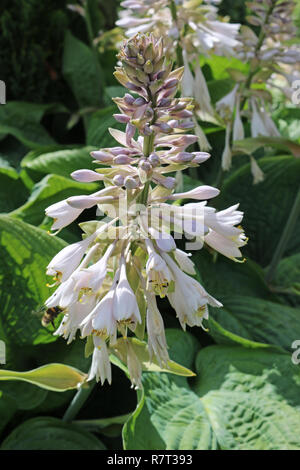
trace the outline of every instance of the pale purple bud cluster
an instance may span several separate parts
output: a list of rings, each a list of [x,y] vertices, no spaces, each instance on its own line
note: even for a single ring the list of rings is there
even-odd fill
[[[266,66],[280,63],[285,64],[295,64],[299,62],[300,58],[300,47],[287,46],[287,40],[291,40],[296,35],[296,28],[293,22],[293,11],[295,7],[294,1],[290,0],[285,1],[277,0],[257,0],[254,2],[249,2],[248,5],[253,14],[246,18],[250,24],[261,28],[261,34],[259,38],[252,30],[244,27],[241,31],[241,45],[237,49],[239,56],[247,60],[256,58],[261,64]]]

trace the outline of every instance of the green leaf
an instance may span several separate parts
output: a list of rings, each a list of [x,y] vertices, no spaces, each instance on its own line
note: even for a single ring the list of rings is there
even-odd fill
[[[300,309],[295,308],[257,298],[244,296],[237,296],[235,295],[223,300],[224,309],[210,309],[211,316],[215,320],[225,329],[239,336],[255,342],[273,345],[290,351],[292,342],[296,339],[300,337]]]
[[[189,377],[195,375],[192,371],[181,365],[177,363],[172,360],[168,360],[167,367],[161,367],[155,357],[152,362],[150,360],[147,343],[146,343],[135,338],[119,338],[116,343],[112,348],[112,352],[123,364],[127,364],[127,342],[129,341],[135,353],[142,364],[142,368],[147,371],[164,372],[175,374],[181,376]],[[115,362],[116,366],[120,363]]]
[[[57,175],[49,175],[44,177],[41,181],[34,186],[30,197],[27,202],[17,209],[10,213],[10,216],[18,218],[33,225],[38,225],[43,222],[45,215],[45,210],[48,206],[67,198],[75,195],[86,194],[90,194],[98,189],[99,189],[99,184],[93,184],[79,183],[70,179]]]
[[[252,177],[249,164],[245,165],[228,177],[223,186],[221,194],[216,199],[217,208],[225,208],[240,201],[240,210],[244,211],[243,227],[249,239],[247,246],[243,247],[243,254],[265,266],[270,262],[287,220],[299,187],[300,160],[290,156],[263,158],[259,160],[259,164],[265,175],[265,180],[257,185],[252,185]],[[300,251],[300,218],[286,250],[286,257]]]
[[[80,108],[91,107],[95,107],[101,106],[103,82],[102,84],[103,76],[99,61],[91,48],[76,38],[68,31],[65,37],[63,60],[63,75],[71,88]]]
[[[81,148],[60,150],[52,152],[40,154],[36,158],[23,160],[22,165],[23,168],[33,170],[42,174],[46,174],[50,173],[57,174],[61,176],[69,177],[72,172],[80,168],[95,169],[95,164],[92,163],[92,158],[89,153],[95,149],[92,147],[85,147]]]
[[[103,28],[104,24],[104,19],[97,0],[87,0],[85,8],[85,14],[87,18],[88,23],[90,26],[91,30],[90,32],[92,37],[91,38],[93,39],[99,35],[99,31]]]
[[[15,401],[7,395],[0,390],[0,417],[1,415],[0,424],[0,432],[2,432],[5,427],[14,415],[17,409],[17,407]]]
[[[1,380],[1,374],[6,371],[0,370],[0,389],[5,395],[14,400],[16,408],[19,410],[30,410],[35,409],[44,402],[48,394],[47,390],[25,382],[19,383],[17,385],[12,381],[7,381]]]
[[[299,368],[292,364],[290,355],[263,350],[248,350],[244,348],[213,346],[200,351],[197,358],[197,381],[194,389],[205,407],[221,449],[259,449],[270,450],[299,448],[300,442],[299,432],[300,376]]]
[[[143,374],[144,389],[138,407],[124,427],[123,435],[124,447],[128,450],[132,449],[203,450],[221,449],[234,450],[254,450],[297,449],[300,445],[300,413],[299,409],[300,399],[300,372],[298,367],[292,364],[290,355],[270,350],[223,346],[210,346],[201,350],[197,357],[197,378],[190,385],[186,382],[177,382],[171,375]]]
[[[0,331],[3,331],[4,339],[13,343],[17,343],[19,347],[55,341],[56,339],[49,330],[41,326],[41,319],[32,312],[38,310],[50,293],[49,288],[45,286],[48,281],[45,271],[47,265],[54,255],[66,245],[63,241],[53,237],[39,229],[9,216],[0,215],[0,237],[1,255],[0,278],[0,301],[2,307],[0,313]]]
[[[98,419],[80,420],[76,420],[75,423],[76,425],[81,426],[86,430],[91,432],[98,433],[102,434],[109,437],[116,437],[120,435],[122,430],[122,425],[124,425],[126,421],[130,418],[130,414],[125,414],[127,415],[116,416],[109,418]]]
[[[300,108],[287,108],[285,105],[281,110],[281,112],[276,116],[277,118],[280,134],[285,137],[292,140],[300,140],[300,130],[299,126],[300,114]]]
[[[95,437],[74,424],[67,424],[56,418],[44,417],[46,418],[37,418],[31,419],[23,423],[11,432],[11,434],[2,442],[1,450],[104,450],[105,446]]]
[[[114,146],[117,144],[114,138],[110,134],[108,130],[111,127],[122,130],[124,130],[124,124],[119,123],[114,119],[113,114],[118,112],[117,106],[110,106],[100,110],[92,114],[89,123],[87,134],[87,144],[103,148]]]
[[[12,168],[0,168],[0,212],[9,212],[15,209],[25,201],[28,196],[28,191],[22,180],[19,176],[17,172]]]
[[[39,104],[22,102],[10,102],[5,105],[0,107],[0,134],[9,134],[22,142],[26,146],[30,148],[35,148],[44,145],[50,145],[56,143],[40,123],[42,117],[46,111],[55,110],[56,105]]]
[[[212,103],[215,103],[220,100],[220,99],[231,91],[233,87],[233,82],[231,78],[226,78],[224,79],[212,80],[207,82],[208,89],[211,97]]]
[[[47,364],[31,371],[21,372],[6,370],[0,370],[0,380],[19,380],[27,382],[48,390],[59,392],[63,392],[67,390],[75,389],[87,379],[87,375],[75,368],[62,364]]]
[[[249,348],[269,348],[273,349],[273,346],[248,339],[249,335],[248,331],[245,328],[244,330],[242,325],[238,323],[231,313],[224,309],[222,309],[222,313],[226,316],[227,315],[225,323],[226,329],[219,323],[214,319],[214,315],[211,311],[208,321],[206,322],[208,334],[213,337],[213,338],[217,344],[230,345],[238,345]],[[239,334],[234,333],[233,331],[238,331]],[[223,315],[222,319],[223,320],[224,316]],[[222,325],[224,322],[222,321]]]
[[[220,254],[215,257],[205,250],[200,250],[193,253],[192,259],[195,263],[198,270],[201,276],[203,285],[208,292],[222,302],[223,298],[227,298],[230,296],[241,295],[261,297],[267,300],[275,300],[274,296],[269,290],[264,278],[265,276],[264,270],[256,263],[249,259],[242,263],[238,263],[231,260]],[[227,281],[224,283],[224,278]]]
[[[246,74],[249,69],[249,65],[243,62],[236,58],[232,57],[231,58],[220,56],[215,55],[211,54],[209,58],[201,58],[201,61],[209,66],[212,72],[214,79],[218,80],[230,77],[230,74],[227,69],[234,68]]]
[[[300,307],[300,297],[299,299],[300,292],[300,254],[298,253],[289,257],[288,257],[281,260],[277,267],[275,275],[271,288],[277,293],[282,295],[283,299],[292,305]]]

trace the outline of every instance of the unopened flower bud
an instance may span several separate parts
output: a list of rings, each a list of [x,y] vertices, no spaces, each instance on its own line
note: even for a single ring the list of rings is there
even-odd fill
[[[99,181],[104,179],[103,175],[101,175],[98,173],[94,171],[86,169],[81,169],[83,170],[77,170],[72,173],[71,172],[71,177],[75,180],[81,182],[90,182]]]
[[[150,155],[148,159],[152,166],[153,167],[155,167],[159,165],[160,164],[160,160],[157,154],[154,153],[150,154]]]
[[[124,181],[124,185],[126,188],[127,189],[135,189],[139,186],[138,185],[137,181],[133,178],[128,176],[129,177],[126,177]]]
[[[169,107],[171,105],[172,101],[172,99],[164,98],[162,98],[158,103],[158,107]]]
[[[121,123],[128,123],[130,121],[130,117],[124,114],[113,114],[113,116],[116,120],[117,121]]]
[[[152,171],[152,166],[150,162],[146,160],[145,161],[144,159],[139,162],[139,167],[143,169],[146,173],[148,173]]]
[[[177,155],[171,158],[173,160],[171,161],[182,162],[188,162],[194,159],[194,155],[192,153],[186,152],[179,152]]]
[[[131,105],[134,103],[135,99],[133,96],[127,93],[124,96],[124,102],[125,100],[126,104]]]
[[[113,179],[113,183],[117,186],[123,186],[124,184],[124,177],[121,175],[115,175]]]
[[[164,88],[168,89],[169,88],[173,88],[173,87],[178,85],[178,83],[179,83],[177,79],[169,79],[171,80],[167,80],[164,85]]]
[[[135,106],[141,106],[146,104],[147,102],[144,98],[140,97],[136,99],[135,99],[132,104]]]
[[[100,150],[101,151],[95,151],[91,152],[91,156],[97,160],[103,162],[108,162],[112,161],[112,156],[110,154]]]
[[[153,71],[153,66],[150,60],[147,60],[147,61],[144,66],[144,72],[148,73],[146,74],[151,74]]]
[[[131,159],[129,156],[123,154],[122,156],[122,154],[115,157],[114,156],[113,163],[119,165],[124,165],[130,164],[132,160]]]

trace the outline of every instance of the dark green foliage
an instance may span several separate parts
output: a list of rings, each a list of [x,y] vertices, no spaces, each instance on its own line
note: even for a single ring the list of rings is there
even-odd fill
[[[38,0],[2,0],[0,8],[0,78],[6,82],[7,90],[7,99],[40,102],[59,101],[65,92],[65,86],[62,80],[60,68],[64,33],[69,21],[66,6],[67,0],[54,0],[50,2],[42,2]]]

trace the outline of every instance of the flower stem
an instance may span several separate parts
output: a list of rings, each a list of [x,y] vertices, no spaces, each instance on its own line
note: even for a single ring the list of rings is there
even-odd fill
[[[94,382],[85,383],[83,387],[82,385],[73,398],[66,411],[62,419],[65,422],[71,422],[75,417],[78,413],[90,395],[96,384],[95,380]]]
[[[183,59],[182,48],[180,44],[180,41],[177,42],[176,51],[177,63],[178,67],[181,67],[183,64]],[[178,21],[176,5],[174,1],[175,0],[171,0],[170,3],[169,7],[170,7],[172,18],[174,22],[176,25],[177,26]],[[180,36],[179,39],[181,39]]]
[[[264,23],[261,27],[257,43],[255,48],[254,53],[255,58],[257,58],[257,55],[261,48],[263,44],[266,37],[265,28],[264,28],[268,23],[270,17],[273,11],[275,4],[272,3],[269,8],[266,15],[264,22]],[[260,66],[258,65],[252,70],[250,70],[249,74],[244,86],[244,90],[248,90],[251,86],[252,80],[256,73],[260,70]],[[241,109],[244,109],[247,99],[248,98],[244,97],[241,103]]]
[[[275,251],[267,273],[266,278],[267,283],[270,283],[275,275],[277,266],[283,255],[286,248],[288,242],[293,232],[296,223],[300,214],[300,187],[298,193],[295,200],[292,208],[287,222],[284,229],[279,242]]]

